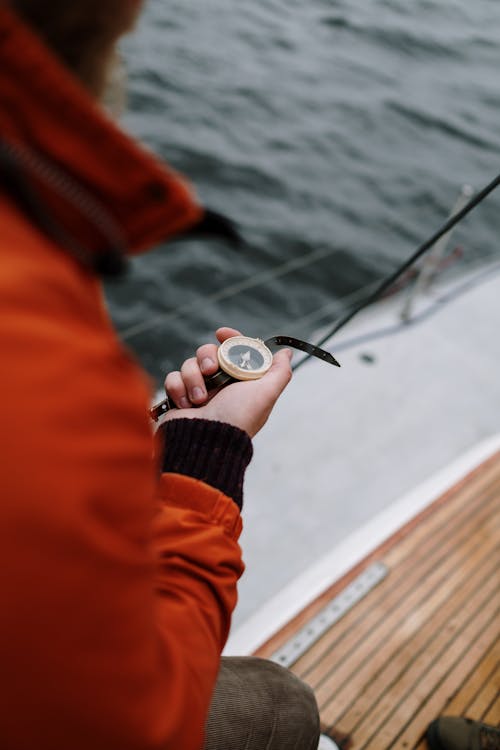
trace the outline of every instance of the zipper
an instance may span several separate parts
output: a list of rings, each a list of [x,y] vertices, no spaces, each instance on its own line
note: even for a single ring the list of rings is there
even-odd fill
[[[33,222],[46,234],[74,256],[80,263],[102,276],[115,277],[124,273],[127,268],[127,241],[119,224],[94,196],[66,172],[34,151],[23,146],[2,140],[0,144],[0,164],[3,168],[0,177],[4,183]],[[104,250],[96,252],[86,247],[64,227],[55,221],[45,208],[35,188],[28,179],[30,174],[78,212],[90,224],[95,228],[104,241]]]

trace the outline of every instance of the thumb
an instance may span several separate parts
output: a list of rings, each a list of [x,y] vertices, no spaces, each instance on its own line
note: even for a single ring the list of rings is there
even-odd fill
[[[266,374],[261,378],[260,383],[264,385],[270,397],[274,400],[278,398],[290,381],[292,376],[291,364],[292,352],[288,349],[280,351],[274,355],[272,366]]]

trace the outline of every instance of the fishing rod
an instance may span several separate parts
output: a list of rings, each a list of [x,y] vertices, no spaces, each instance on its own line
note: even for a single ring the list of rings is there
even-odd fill
[[[333,327],[317,341],[316,346],[321,347],[360,312],[374,302],[411,266],[423,255],[436,244],[436,242],[460,222],[500,184],[500,174],[495,178],[443,224],[430,238],[420,245],[416,251],[400,266],[380,283],[368,296],[352,309],[347,311]],[[294,365],[292,369],[296,370],[311,357],[308,355]]]

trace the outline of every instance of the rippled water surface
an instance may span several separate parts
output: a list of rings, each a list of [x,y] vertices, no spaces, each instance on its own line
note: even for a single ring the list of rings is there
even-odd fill
[[[444,221],[464,181],[479,189],[500,170],[500,7],[497,0],[449,0],[445,3],[432,0],[255,0],[243,4],[221,0],[151,0],[135,35],[124,45],[129,72],[130,106],[124,125],[191,180],[205,203],[237,220],[250,247],[237,252],[218,242],[177,243],[160,248],[134,262],[130,278],[109,290],[111,308],[119,329],[155,378],[175,367],[221,324],[235,325],[251,335],[282,333],[306,336],[338,314],[338,299],[389,272]],[[464,247],[466,259],[498,253],[500,194],[491,196],[458,230],[454,241]]]

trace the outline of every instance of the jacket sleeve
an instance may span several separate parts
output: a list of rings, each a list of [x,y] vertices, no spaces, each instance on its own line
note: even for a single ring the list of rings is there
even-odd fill
[[[18,307],[12,297],[9,317],[0,322],[0,335],[8,368],[0,369],[0,383],[3,405],[0,547],[2,606],[0,622],[0,659],[3,683],[0,728],[3,747],[47,747],[56,750],[198,750],[202,747],[205,720],[236,597],[236,583],[244,568],[237,540],[241,527],[239,508],[229,496],[200,480],[172,472],[159,478],[152,457],[153,442],[146,414],[150,388],[135,362],[117,343],[89,289],[75,282],[73,267],[68,263],[57,286],[49,279],[50,295],[37,278],[28,303]]]
[[[157,432],[162,466],[164,472],[180,474],[203,480],[207,484],[211,485],[233,499],[241,510],[243,502],[243,480],[245,471],[252,457],[253,450],[251,440],[247,433],[235,426],[217,421],[198,419],[175,418],[164,423]]]
[[[156,578],[156,621],[163,639],[163,651],[170,658],[175,655],[172,668],[164,673],[169,690],[158,710],[161,721],[166,720],[165,705],[170,705],[168,725],[163,731],[168,738],[167,748],[201,747],[206,718],[218,670],[219,657],[228,635],[231,614],[236,604],[236,580],[244,571],[236,541],[241,529],[240,513],[235,503],[219,491],[198,480],[178,474],[162,474],[160,486],[160,506],[154,523],[154,539],[159,561]],[[176,625],[171,627],[175,617]]]

